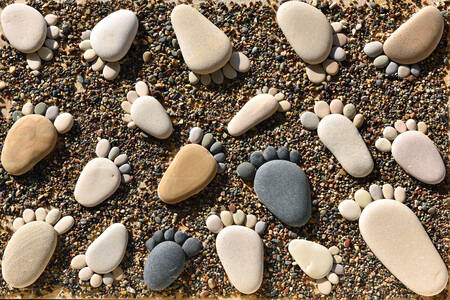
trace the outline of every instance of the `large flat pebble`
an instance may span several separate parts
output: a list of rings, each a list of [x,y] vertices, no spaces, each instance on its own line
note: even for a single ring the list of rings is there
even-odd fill
[[[147,133],[157,138],[161,139],[165,139],[169,137],[173,132],[173,128],[171,120],[166,111],[159,101],[153,97],[149,96],[140,97],[134,101],[131,107],[131,116],[133,121],[136,125]]]
[[[301,239],[293,239],[289,244],[288,248],[289,252],[300,267],[309,277],[316,279],[320,279],[325,277],[331,271],[333,264],[333,259],[331,254],[329,250],[325,247],[321,245],[307,240]]]

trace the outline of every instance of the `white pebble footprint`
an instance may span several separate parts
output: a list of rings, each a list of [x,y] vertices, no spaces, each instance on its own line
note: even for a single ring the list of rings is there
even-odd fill
[[[356,107],[352,104],[343,105],[342,101],[338,99],[333,99],[330,105],[324,101],[319,101],[314,104],[314,113],[307,111],[302,113],[300,120],[304,128],[308,130],[312,130],[317,129],[318,135],[323,144],[328,148],[347,172],[353,177],[360,178],[368,176],[372,171],[374,167],[374,162],[368,149],[358,130],[362,125],[365,117],[361,114],[356,114]]]
[[[77,202],[86,207],[93,207],[98,205],[115,193],[121,182],[126,183],[130,182],[130,175],[131,167],[128,163],[128,158],[126,154],[120,154],[120,151],[118,147],[111,147],[109,141],[105,139],[101,139],[98,143],[95,151],[98,157],[91,160],[83,169],[77,181],[74,192],[74,195]]]
[[[427,125],[423,122],[416,123],[414,119],[410,119],[405,122],[398,120],[395,122],[394,127],[388,126],[383,131],[383,138],[379,138],[375,143],[375,147],[382,152],[391,152],[394,159],[407,173],[422,182],[429,184],[438,184],[444,180],[446,173],[446,169],[441,156],[437,148],[430,138],[426,135],[427,129]]]

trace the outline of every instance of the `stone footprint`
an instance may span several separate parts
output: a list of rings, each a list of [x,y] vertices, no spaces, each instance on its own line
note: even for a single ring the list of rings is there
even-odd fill
[[[381,187],[372,183],[368,192],[362,188],[354,194],[354,200],[345,200],[340,203],[338,209],[344,218],[351,221],[359,220],[359,229],[364,240],[370,249],[389,271],[408,288],[421,296],[431,296],[439,294],[446,286],[448,281],[448,275],[446,266],[419,220],[412,210],[402,203],[406,197],[405,190],[401,187],[393,188],[390,184],[386,184]],[[361,208],[364,209],[361,214]]]
[[[61,219],[61,213],[57,208],[53,209],[48,212],[43,208],[39,208],[35,211],[29,209],[25,209],[22,217],[16,218],[13,223],[13,228],[15,232],[4,250],[1,266],[3,279],[13,288],[22,288],[27,287],[34,283],[40,276],[43,272],[48,264],[57,246],[58,236],[67,232],[74,225],[74,220],[72,216],[66,216]]]
[[[337,74],[339,69],[339,62],[346,60],[346,52],[342,47],[347,43],[347,36],[341,32],[345,26],[340,22],[335,22],[330,25],[328,19],[320,10],[309,4],[298,1],[288,1],[279,6],[277,13],[277,22],[286,38],[299,57],[307,64],[306,71],[309,80],[315,84],[319,84],[327,79],[327,74],[330,76]]]
[[[429,184],[438,184],[444,180],[446,173],[445,165],[437,148],[430,138],[426,135],[427,129],[427,125],[423,122],[416,123],[414,119],[410,119],[405,122],[398,120],[395,122],[394,127],[388,126],[383,131],[383,138],[379,138],[374,145],[379,151],[386,152],[391,152],[394,159],[407,173],[422,182]]]
[[[324,101],[319,101],[314,104],[314,113],[307,111],[302,113],[300,120],[304,128],[308,130],[312,130],[317,129],[319,138],[322,142],[331,152],[336,158],[347,173],[354,177],[359,178],[366,177],[372,172],[374,165],[371,155],[367,147],[358,130],[362,125],[365,117],[361,114],[356,114],[356,107],[352,104],[343,105],[342,101],[338,99],[333,99],[329,105]]]
[[[210,215],[206,221],[207,228],[214,233],[218,233],[216,240],[216,247],[219,258],[230,282],[240,292],[246,294],[251,294],[256,292],[260,287],[263,279],[264,261],[264,246],[259,234],[263,233],[265,229],[265,223],[261,221],[257,222],[256,216],[250,214],[246,215],[242,210],[238,210],[234,215],[229,211],[221,211],[220,216],[214,215]]]
[[[159,139],[166,139],[173,133],[173,127],[169,116],[164,108],[157,99],[149,95],[149,88],[146,83],[142,81],[138,81],[135,85],[135,90],[129,91],[127,94],[127,101],[122,102],[121,106],[126,113],[123,119],[128,123],[127,126],[132,129],[138,127],[146,133]]]
[[[164,232],[160,230],[156,231],[153,236],[146,241],[146,247],[150,253],[146,261],[144,268],[144,281],[148,287],[152,290],[160,291],[168,287],[177,279],[184,269],[186,259],[198,255],[201,251],[203,247],[201,241],[195,238],[189,236],[183,231],[175,231],[171,228]]]
[[[124,58],[130,48],[138,30],[138,20],[134,12],[122,9],[110,14],[95,25],[91,32],[84,32],[82,36],[83,41],[79,45],[80,49],[84,51],[83,58],[88,62],[94,62],[91,67],[95,72],[102,72],[103,76],[106,80],[114,80],[118,75],[120,71],[120,60]]]
[[[131,171],[131,167],[128,163],[128,158],[126,154],[119,154],[120,151],[118,147],[112,147],[107,139],[101,139],[96,146],[96,151],[97,158],[91,159],[83,169],[77,181],[74,192],[74,195],[77,202],[86,207],[93,207],[98,205],[115,193],[121,182],[128,183],[130,179],[129,171]]]
[[[86,253],[75,256],[71,262],[71,267],[76,270],[79,270],[78,276],[81,281],[89,281],[91,286],[95,288],[100,287],[102,284],[107,285],[111,285],[116,280],[121,280],[123,277],[123,271],[119,266],[124,257],[128,241],[128,233],[126,227],[120,223],[114,223],[107,228],[87,249]]]
[[[53,52],[59,47],[59,43],[55,40],[60,37],[60,29],[55,26],[58,20],[57,16],[53,14],[49,14],[43,17],[41,13],[32,7],[25,4],[17,3],[8,5],[4,8],[0,17],[4,34],[11,46],[23,53],[26,53],[27,64],[31,70],[38,70],[41,66],[41,60],[48,61],[52,60],[54,56]]]
[[[12,175],[21,175],[26,173],[32,169],[36,164],[52,152],[56,145],[58,134],[62,134],[66,133],[72,128],[74,121],[73,116],[69,113],[60,113],[58,106],[52,106],[48,107],[45,103],[41,102],[34,107],[32,103],[28,102],[23,107],[21,111],[13,111],[12,118],[14,123],[8,132],[3,147],[1,154],[1,162],[6,171]]]
[[[280,147],[277,151],[273,146],[268,146],[263,152],[257,151],[253,152],[250,156],[250,162],[245,162],[240,164],[237,169],[238,176],[247,181],[253,181],[254,189],[259,201],[265,205],[271,212],[276,217],[289,226],[300,227],[306,224],[311,216],[311,197],[309,181],[303,170],[297,164],[301,159],[299,151],[294,150],[290,151],[285,147]]]
[[[250,68],[250,60],[243,53],[232,51],[232,46],[228,36],[204,16],[194,8],[188,5],[182,4],[176,6],[172,11],[170,18],[183,57],[186,64],[191,71],[189,75],[189,80],[191,84],[197,84],[200,80],[203,85],[209,85],[211,81],[217,84],[223,84],[224,78],[233,79],[237,77],[237,72],[246,73]]]
[[[272,88],[267,91],[259,94],[250,99],[239,111],[232,119],[229,123],[227,127],[228,132],[233,136],[239,136],[244,134],[249,130],[270,117],[278,111],[281,112],[287,112],[291,107],[291,103],[284,99],[284,94],[280,92],[275,88]]]
[[[224,172],[226,167],[224,163],[226,157],[223,151],[222,143],[216,141],[211,133],[203,134],[202,128],[195,127],[190,130],[189,140],[193,143],[185,146],[180,149],[164,174],[158,186],[158,195],[161,200],[168,204],[175,204],[185,200],[197,194],[201,191],[212,181],[216,174]],[[197,144],[201,142],[201,145]]]

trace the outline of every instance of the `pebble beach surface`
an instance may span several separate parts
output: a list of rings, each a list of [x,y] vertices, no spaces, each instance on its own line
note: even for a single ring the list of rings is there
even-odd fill
[[[24,295],[30,297],[44,296],[105,297],[197,296],[227,297],[239,295],[226,276],[215,247],[216,235],[208,230],[205,221],[212,212],[241,210],[267,225],[261,236],[264,246],[264,269],[262,285],[255,295],[262,298],[308,298],[321,296],[316,282],[301,270],[288,251],[289,242],[297,238],[312,241],[326,247],[338,246],[340,263],[331,272],[339,275],[339,283],[333,286],[330,296],[338,298],[418,297],[398,281],[372,253],[360,235],[357,222],[347,222],[339,213],[338,204],[361,188],[368,190],[371,184],[403,186],[407,192],[403,203],[416,214],[443,260],[449,267],[449,204],[446,181],[436,185],[426,185],[409,176],[393,159],[391,154],[375,150],[375,141],[397,120],[414,119],[428,124],[428,135],[438,148],[448,169],[448,89],[444,79],[447,75],[448,53],[447,47],[448,16],[444,14],[445,27],[443,37],[432,55],[420,63],[420,76],[400,79],[378,72],[363,52],[364,45],[375,40],[383,41],[417,10],[414,4],[398,0],[395,7],[385,7],[372,3],[362,6],[317,5],[331,23],[346,20],[347,43],[343,47],[347,54],[338,75],[324,84],[314,85],[307,78],[306,67],[284,37],[275,20],[277,5],[257,3],[247,5],[208,3],[195,7],[229,37],[235,50],[244,53],[251,61],[250,71],[220,85],[190,85],[189,70],[182,57],[169,17],[174,5],[156,1],[129,1],[81,4],[31,1],[27,3],[43,14],[54,13],[59,16],[60,46],[52,61],[43,64],[37,76],[28,69],[24,54],[9,47],[0,50],[0,89],[1,96],[0,141],[4,141],[12,122],[10,114],[30,100],[34,105],[43,101],[73,115],[75,124],[70,131],[58,137],[54,151],[23,176],[11,176],[0,166],[0,257],[12,235],[10,223],[27,208],[56,207],[76,220],[72,229],[60,238],[52,259],[38,280],[28,288],[21,290],[9,289],[5,281],[0,280],[0,296]],[[311,187],[312,215],[308,223],[301,228],[289,227],[276,218],[257,198],[252,185],[240,179],[236,173],[237,166],[247,161],[251,153],[268,147],[296,149],[301,157],[298,164],[307,176]],[[347,174],[332,154],[323,146],[317,135],[305,130],[300,121],[300,114],[306,110],[313,111],[314,103],[321,100],[328,102],[335,98],[354,104],[365,120],[359,131],[373,158],[375,167],[369,177],[357,179]],[[189,131],[193,127],[200,127],[222,143],[227,162],[225,172],[218,174],[202,192],[176,205],[168,205],[158,199],[157,186],[169,164],[181,147],[188,143]],[[140,22],[137,37],[122,62],[120,74],[115,81],[109,81],[90,69],[90,64],[82,59],[83,51],[78,47],[83,32],[90,30],[103,18],[120,8],[135,11]],[[84,166],[96,156],[95,150],[98,139],[107,139],[127,155],[133,166],[130,183],[121,185],[109,199],[92,208],[82,207],[74,198],[74,187]],[[186,261],[184,270],[171,286],[162,291],[150,291],[144,282],[143,271],[148,252],[144,244],[156,231],[170,229],[181,230],[203,242],[203,251]],[[129,237],[126,251],[120,266],[125,272],[123,279],[110,286],[95,288],[78,280],[78,271],[70,268],[71,258],[86,252],[89,245],[113,223],[122,223],[127,227]],[[140,79],[148,84],[151,95],[161,103],[172,121],[173,133],[168,139],[161,140],[148,136],[140,128],[130,129],[123,120],[122,102]],[[225,126],[251,97],[272,87],[278,88],[292,107],[287,113],[277,113],[239,137],[230,136]],[[449,295],[446,288],[437,298],[444,299]]]

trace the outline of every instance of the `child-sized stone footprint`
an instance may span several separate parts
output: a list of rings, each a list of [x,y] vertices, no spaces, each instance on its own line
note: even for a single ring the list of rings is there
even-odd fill
[[[14,111],[12,115],[14,123],[7,135],[4,143],[1,155],[1,162],[6,171],[12,175],[21,175],[31,170],[36,164],[53,151],[56,144],[58,133],[63,134],[67,132],[72,128],[74,121],[73,116],[69,113],[59,113],[58,106],[51,106],[47,108],[46,104],[41,102],[34,107],[29,101],[23,107],[21,111]]]
[[[85,51],[83,57],[86,61],[91,62],[95,61],[91,68],[95,71],[103,73],[103,77],[107,80],[114,80],[118,75],[120,71],[120,65],[119,61],[126,55],[130,48],[138,30],[138,20],[134,12],[122,9],[112,13],[97,23],[91,32],[83,35],[83,40],[79,46],[81,50]]]
[[[11,46],[19,51],[27,54],[27,63],[31,70],[38,70],[41,66],[41,60],[48,61],[52,59],[54,55],[52,50],[55,50],[60,46],[56,40],[59,36],[60,32],[59,28],[55,26],[58,19],[57,15],[49,14],[44,17],[34,8],[25,4],[17,3],[6,6],[3,10],[1,16],[1,24],[4,34]]]
[[[423,122],[416,123],[414,119],[410,119],[405,122],[398,120],[395,122],[394,127],[388,126],[383,131],[383,138],[379,138],[374,145],[379,151],[386,152],[392,151],[392,154],[396,162],[410,175],[422,182],[429,184],[438,184],[444,180],[446,173],[446,169],[441,156],[437,148],[431,140],[426,134],[427,130],[427,125]]]
[[[210,183],[217,173],[222,173],[225,169],[225,155],[223,152],[223,147],[221,143],[215,140],[212,134],[208,133],[203,136],[203,131],[199,127],[195,127],[190,130],[189,140],[194,144],[188,144],[180,149],[164,174],[158,186],[158,196],[164,202],[170,204],[175,204],[185,200],[201,191]],[[201,146],[197,144],[201,142]]]
[[[170,18],[174,30],[185,62],[192,71],[189,75],[189,80],[193,85],[200,81],[205,85],[209,85],[212,81],[217,84],[222,84],[225,78],[232,79],[236,78],[238,72],[246,73],[250,68],[250,61],[242,52],[232,52],[232,46],[230,40],[223,32],[204,16],[194,8],[188,5],[182,4],[176,6],[172,11]]]
[[[113,223],[88,247],[85,255],[78,255],[73,258],[71,262],[71,266],[73,269],[80,270],[78,276],[81,281],[90,281],[90,285],[95,288],[101,286],[102,284],[111,285],[114,280],[119,280],[123,278],[123,271],[119,266],[125,254],[128,241],[128,233],[126,227],[120,223]]]
[[[228,124],[227,129],[231,136],[239,136],[244,134],[249,130],[270,117],[276,112],[287,112],[291,107],[291,103],[284,99],[284,93],[277,93],[278,89],[272,88],[266,93],[262,93],[250,99],[239,111]]]
[[[166,139],[172,134],[173,130],[172,123],[166,111],[157,99],[149,95],[149,88],[146,83],[142,81],[138,81],[135,85],[135,90],[129,91],[127,94],[127,101],[122,102],[121,106],[126,113],[123,119],[128,123],[127,127],[132,128],[138,127],[148,134],[159,139]]]
[[[62,218],[59,210],[55,208],[48,212],[43,208],[39,208],[35,211],[29,209],[25,209],[22,217],[16,218],[13,223],[13,227],[15,232],[8,243],[4,251],[1,265],[3,279],[12,287],[17,288],[21,288],[29,286],[37,280],[45,269],[51,258],[57,245],[58,237],[68,231],[74,225],[74,220],[72,216],[66,216]]]
[[[259,151],[253,152],[250,157],[250,162],[245,162],[239,165],[237,169],[237,174],[243,179],[249,181],[253,180],[254,188],[259,200],[279,219],[284,223],[290,226],[296,227],[300,227],[306,224],[311,216],[311,200],[309,180],[304,172],[297,164],[300,160],[300,153],[295,150],[290,151],[285,147],[280,147],[277,152],[273,146],[268,146],[263,153]]]
[[[171,285],[179,276],[184,269],[186,257],[190,258],[199,254],[203,247],[201,242],[198,239],[190,237],[183,231],[177,231],[176,234],[172,228],[171,228],[164,232],[160,230],[154,233],[153,237],[148,239],[145,244],[148,250],[151,251],[146,261],[144,269],[144,280],[146,284],[150,289],[159,291],[164,289]]]
[[[312,130],[317,129],[318,136],[322,142],[333,154],[348,174],[354,177],[360,178],[365,177],[372,172],[374,165],[371,155],[367,147],[358,130],[362,125],[365,117],[361,114],[356,114],[356,107],[352,104],[343,105],[342,101],[338,99],[333,99],[329,105],[324,101],[319,101],[314,104],[314,113],[307,111],[302,113],[300,120],[304,128],[308,130]],[[319,118],[323,119],[319,123]]]
[[[132,169],[128,163],[128,158],[126,154],[119,154],[119,147],[111,147],[109,141],[105,139],[101,139],[96,146],[96,154],[98,157],[91,160],[83,169],[77,181],[74,192],[74,195],[77,202],[86,207],[93,207],[101,203],[115,193],[121,182],[128,183],[130,179],[129,171]]]
[[[446,287],[448,280],[447,268],[419,220],[412,210],[402,203],[405,199],[405,190],[399,187],[394,190],[392,186],[386,183],[382,188],[373,183],[369,189],[370,193],[363,189],[358,190],[354,196],[355,200],[345,200],[339,204],[339,211],[344,218],[353,221],[359,219],[359,229],[364,240],[374,254],[393,275],[407,287],[416,293],[423,296],[432,296],[438,294]],[[360,207],[364,209],[361,214]]]
[[[234,214],[229,211],[221,211],[220,218],[216,215],[210,215],[206,221],[207,228],[214,233],[218,233],[216,240],[216,247],[219,258],[232,285],[240,292],[246,294],[251,294],[257,291],[260,287],[263,279],[264,261],[264,246],[259,234],[263,234],[265,227],[265,223],[261,221],[257,222],[256,216],[250,214],[246,216],[243,211],[239,210]]]

